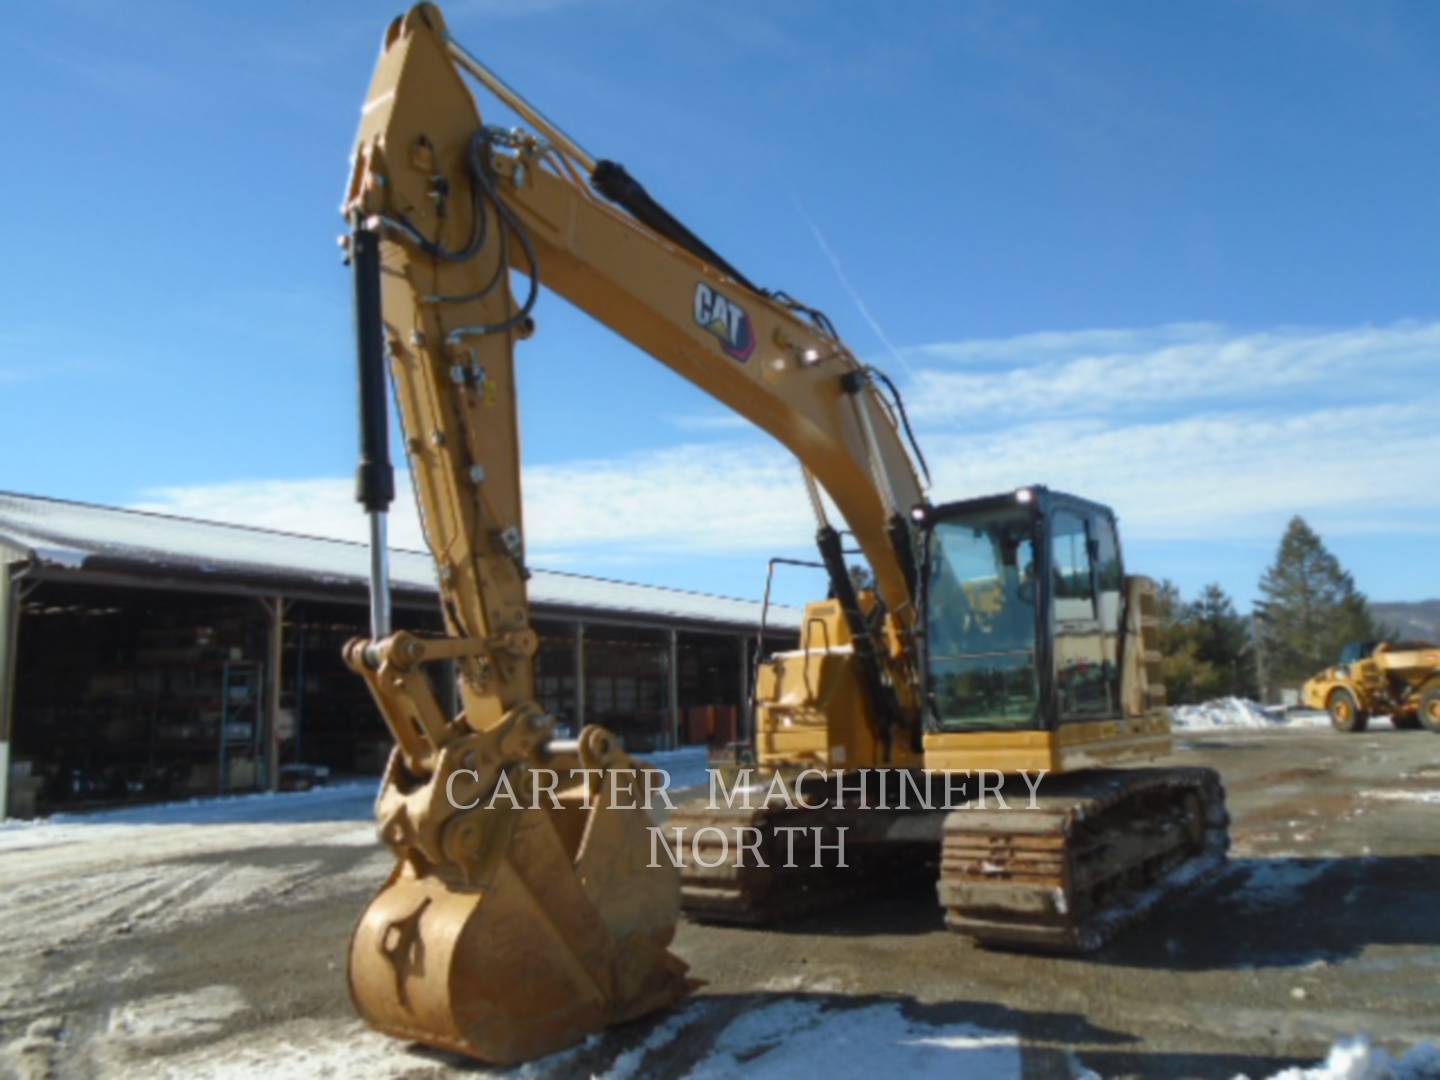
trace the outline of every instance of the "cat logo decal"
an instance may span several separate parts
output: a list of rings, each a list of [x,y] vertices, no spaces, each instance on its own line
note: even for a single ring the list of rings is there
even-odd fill
[[[694,297],[694,316],[696,323],[715,336],[726,354],[743,363],[753,354],[756,342],[751,322],[743,308],[702,281],[697,284]]]

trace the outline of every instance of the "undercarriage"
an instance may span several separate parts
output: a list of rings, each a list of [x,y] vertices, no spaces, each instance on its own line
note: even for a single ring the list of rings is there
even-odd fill
[[[870,790],[868,801],[807,798],[812,810],[773,795],[767,784],[753,783],[751,805],[713,807],[706,798],[682,804],[663,826],[681,870],[683,911],[694,920],[759,925],[782,922],[938,875],[937,894],[949,928],[987,945],[1051,952],[1085,952],[1099,947],[1166,896],[1192,885],[1224,864],[1229,843],[1223,787],[1213,769],[1105,769],[1043,779],[1033,792],[1018,778],[959,807],[940,798],[944,777],[934,774],[911,787],[927,795],[900,809],[893,795],[882,805]]]

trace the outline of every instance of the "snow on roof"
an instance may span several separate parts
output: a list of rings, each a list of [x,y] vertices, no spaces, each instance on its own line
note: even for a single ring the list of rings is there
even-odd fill
[[[351,590],[367,586],[369,569],[368,547],[352,542],[11,493],[0,493],[0,541],[17,548],[41,565],[61,569],[200,576],[251,583]],[[758,602],[536,569],[530,581],[530,599],[537,608],[571,609],[598,614],[720,624],[732,627],[758,627],[762,607]],[[393,548],[390,553],[391,584],[396,592],[431,595],[436,591],[434,564],[429,553]],[[796,608],[771,604],[767,623],[777,629],[799,629],[800,613]]]

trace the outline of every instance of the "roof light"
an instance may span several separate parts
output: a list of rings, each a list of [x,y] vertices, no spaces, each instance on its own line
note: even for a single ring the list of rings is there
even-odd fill
[[[1015,493],[1015,498],[1017,502],[1023,505],[1029,504],[1033,501],[1034,495],[1032,490],[1028,488],[1020,488]]]

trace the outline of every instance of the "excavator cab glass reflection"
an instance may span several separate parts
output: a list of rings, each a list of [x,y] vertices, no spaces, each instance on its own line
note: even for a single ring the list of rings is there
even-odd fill
[[[1033,513],[1020,507],[953,517],[936,523],[931,531],[926,600],[926,620],[931,698],[940,727],[946,731],[980,728],[1029,728],[1037,725],[1039,694],[1036,663],[1037,599]]]
[[[1123,573],[1112,513],[1104,506],[1037,487],[1012,495],[940,506],[929,516],[925,590],[927,671],[932,724],[942,731],[1052,729],[1059,724],[1120,716],[1120,658]]]

